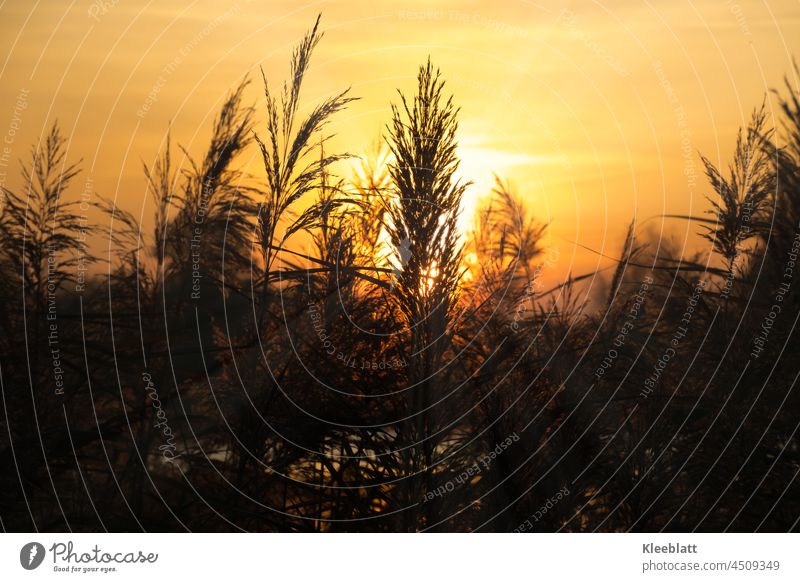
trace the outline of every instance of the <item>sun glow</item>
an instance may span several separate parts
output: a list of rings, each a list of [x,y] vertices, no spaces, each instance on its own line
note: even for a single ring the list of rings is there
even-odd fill
[[[533,165],[540,160],[535,156],[491,146],[487,137],[476,134],[466,134],[461,137],[458,150],[458,155],[461,161],[457,174],[459,180],[472,182],[466,190],[462,199],[461,208],[458,222],[458,226],[462,241],[466,239],[473,226],[473,220],[482,200],[490,193],[495,186],[495,175],[503,177],[509,175],[511,169],[517,166]]]
[[[457,225],[460,242],[467,245],[474,226],[475,216],[483,201],[495,186],[494,173],[502,175],[504,171],[515,165],[535,162],[534,157],[482,146],[487,139],[473,136],[465,139],[459,147],[460,164],[456,176],[460,182],[471,182],[462,198]],[[393,159],[385,146],[376,148],[372,154],[366,154],[350,166],[351,179],[361,193],[372,188],[374,196],[391,196],[391,188],[387,168]],[[407,258],[403,256],[404,249],[395,247],[386,228],[380,229],[375,247],[376,254],[373,258],[377,267],[393,269],[390,276],[395,282],[404,269]],[[474,271],[478,266],[478,255],[474,252],[467,252],[463,257],[463,281],[470,281],[475,277]],[[435,262],[421,276],[420,286],[426,292],[431,292],[441,271]]]
[[[440,273],[438,266],[436,261],[433,261],[432,265],[426,270],[421,283],[424,292],[430,292],[433,288]]]

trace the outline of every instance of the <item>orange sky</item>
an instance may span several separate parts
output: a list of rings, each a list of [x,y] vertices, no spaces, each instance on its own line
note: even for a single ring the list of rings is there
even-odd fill
[[[550,243],[561,251],[554,272],[579,274],[609,263],[567,242],[572,240],[616,256],[626,225],[635,214],[639,222],[661,213],[705,211],[707,190],[697,152],[726,163],[732,151],[737,129],[769,89],[781,86],[800,47],[800,7],[796,1],[602,2],[505,1],[489,2],[354,1],[307,2],[241,0],[136,2],[124,0],[45,2],[0,1],[0,131],[3,135],[0,183],[17,184],[15,162],[57,117],[70,139],[70,156],[84,159],[85,175],[99,193],[116,199],[129,210],[149,216],[140,166],[154,159],[171,120],[174,139],[197,153],[206,145],[210,122],[226,92],[248,73],[254,79],[259,65],[276,84],[287,75],[289,50],[322,11],[325,34],[312,63],[302,103],[308,107],[335,90],[351,85],[358,100],[332,124],[340,147],[354,153],[365,153],[379,138],[399,89],[412,89],[418,65],[430,55],[443,72],[460,108],[463,174],[476,182],[466,199],[469,206],[491,183],[492,171],[510,179],[539,220],[551,223]],[[673,221],[667,224],[680,243],[696,228]],[[261,105],[259,87],[252,85],[251,100]],[[251,169],[257,171],[256,148],[252,149]],[[700,242],[691,234],[686,243],[694,249]]]

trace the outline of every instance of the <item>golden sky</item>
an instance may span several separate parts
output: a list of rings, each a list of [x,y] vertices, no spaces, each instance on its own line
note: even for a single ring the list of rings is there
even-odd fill
[[[359,99],[331,125],[340,148],[357,154],[366,152],[381,136],[398,89],[412,90],[418,66],[429,56],[440,67],[461,109],[462,174],[476,182],[467,197],[468,206],[491,185],[493,171],[510,180],[538,219],[551,223],[549,243],[561,252],[553,272],[581,274],[608,262],[568,242],[577,241],[601,252],[616,255],[627,224],[635,215],[639,224],[662,213],[699,213],[708,208],[703,196],[709,193],[697,152],[727,164],[737,130],[770,89],[780,87],[800,46],[800,6],[796,0],[536,2],[515,0],[483,1],[249,1],[113,0],[46,2],[0,0],[0,131],[3,135],[0,182],[17,184],[15,162],[57,117],[70,139],[70,156],[84,159],[85,175],[99,194],[116,199],[129,210],[147,216],[141,167],[154,159],[171,121],[174,140],[199,154],[208,139],[210,122],[226,92],[246,75],[256,80],[259,65],[276,86],[287,75],[289,51],[321,11],[325,33],[305,85],[303,103],[307,108],[331,92],[350,86]],[[681,222],[653,219],[647,224],[672,230],[679,245],[697,248],[696,228]],[[248,95],[260,107],[260,89],[255,82]],[[251,170],[258,171],[255,148],[251,149]]]

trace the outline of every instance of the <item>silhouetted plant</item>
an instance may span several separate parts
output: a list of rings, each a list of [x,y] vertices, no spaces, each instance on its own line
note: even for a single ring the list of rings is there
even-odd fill
[[[411,336],[410,398],[407,414],[412,419],[404,430],[407,443],[416,450],[408,450],[409,496],[406,502],[413,505],[420,500],[430,486],[430,473],[436,444],[433,440],[434,427],[429,409],[438,392],[435,386],[452,331],[450,327],[458,301],[459,284],[462,276],[461,251],[457,222],[462,196],[467,185],[454,178],[459,162],[456,153],[457,109],[450,98],[443,96],[444,82],[429,60],[419,71],[417,90],[411,103],[401,94],[401,106],[392,106],[393,119],[389,129],[389,145],[394,158],[390,168],[394,191],[386,204],[387,229],[395,249],[409,249],[394,287],[394,294]],[[417,529],[416,520],[410,519],[408,529]]]
[[[714,249],[724,256],[729,274],[734,268],[736,259],[745,243],[769,227],[765,220],[766,206],[775,188],[770,156],[762,144],[771,141],[773,131],[767,128],[767,113],[763,104],[761,108],[754,111],[750,122],[746,129],[739,130],[735,152],[729,170],[729,177],[725,178],[720,171],[708,158],[701,156],[710,183],[719,198],[707,197],[713,209],[707,212],[715,217],[713,221],[704,221],[709,224],[701,235],[711,243]]]
[[[61,134],[58,124],[54,123],[50,130],[31,152],[31,164],[21,168],[24,190],[23,194],[3,187],[5,201],[0,222],[0,252],[7,267],[6,275],[18,279],[27,296],[40,306],[49,290],[54,294],[66,281],[74,281],[79,261],[86,255],[86,235],[91,229],[84,217],[75,211],[79,203],[66,199],[66,190],[80,171],[77,164],[69,164],[66,159],[66,140]]]
[[[267,80],[262,71],[267,110],[267,140],[256,137],[262,156],[267,179],[266,191],[259,209],[259,242],[267,281],[270,276],[275,258],[290,237],[299,231],[312,228],[317,225],[323,212],[329,210],[328,206],[313,205],[292,219],[288,215],[300,201],[319,189],[324,172],[331,164],[346,158],[347,153],[316,157],[311,155],[320,142],[320,134],[333,116],[355,99],[348,96],[349,88],[326,99],[314,108],[305,119],[298,121],[296,117],[299,105],[302,83],[309,66],[312,53],[322,37],[322,33],[318,31],[320,16],[312,28],[293,51],[291,63],[291,80],[284,84],[279,99],[270,92]],[[292,220],[281,234],[279,229],[286,218]],[[337,199],[331,199],[328,204],[334,203]]]
[[[175,156],[169,134],[157,159],[143,168],[154,214],[144,227],[133,213],[104,198],[98,202],[106,223],[98,257],[91,257],[85,235],[95,232],[65,195],[79,168],[67,162],[66,142],[55,125],[34,149],[20,189],[4,189],[0,222],[0,524],[8,530],[215,531],[512,531],[529,520],[533,531],[782,531],[798,529],[797,359],[800,343],[795,328],[800,297],[791,268],[800,238],[800,104],[793,84],[780,100],[784,146],[777,146],[762,106],[739,135],[728,175],[703,158],[714,197],[701,233],[725,262],[722,268],[702,250],[690,256],[675,243],[630,225],[600,293],[584,283],[603,273],[588,273],[545,287],[545,231],[508,184],[498,178],[467,234],[456,226],[466,184],[457,179],[457,110],[430,60],[420,68],[415,93],[393,108],[387,139],[391,154],[369,157],[350,181],[333,177],[334,164],[348,156],[326,154],[326,124],[352,101],[347,90],[329,97],[300,118],[300,89],[320,37],[319,19],[293,52],[290,80],[275,97],[265,81],[267,131],[257,143],[264,163],[265,185],[238,169],[241,156],[252,144],[253,109],[244,105],[245,81],[224,100],[203,157]],[[69,284],[84,265],[108,252],[108,265],[78,292]],[[570,492],[542,514],[541,509],[562,488]],[[57,312],[56,336],[49,317]]]

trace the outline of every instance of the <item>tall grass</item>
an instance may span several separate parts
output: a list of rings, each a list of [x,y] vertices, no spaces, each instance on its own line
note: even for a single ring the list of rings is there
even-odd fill
[[[458,301],[462,251],[457,226],[462,197],[467,185],[458,181],[454,176],[460,162],[456,156],[457,109],[451,97],[445,97],[441,74],[429,61],[420,68],[417,78],[417,91],[411,100],[400,94],[400,105],[393,105],[388,140],[394,159],[389,168],[393,186],[393,196],[387,200],[385,213],[388,233],[395,248],[407,254],[401,258],[402,268],[394,288],[397,305],[410,331],[409,401],[407,411],[410,422],[403,428],[404,438],[411,448],[406,453],[408,457],[408,505],[415,505],[430,489],[430,478],[436,445],[430,407],[440,392],[437,380],[442,374],[443,357],[447,350],[452,332],[450,328]],[[414,531],[418,526],[418,518],[409,510],[408,530]]]
[[[265,120],[245,103],[246,81],[224,99],[201,158],[176,149],[171,136],[143,174],[153,212],[152,229],[112,201],[100,199],[105,256],[92,257],[70,190],[80,167],[68,161],[65,141],[56,125],[33,150],[18,191],[5,190],[0,225],[0,463],[0,520],[8,530],[110,531],[513,531],[529,521],[532,531],[710,531],[797,530],[798,516],[796,413],[798,287],[786,278],[800,222],[800,104],[791,85],[780,99],[783,125],[773,134],[762,106],[738,136],[728,171],[703,157],[710,185],[709,216],[694,217],[702,240],[722,259],[707,267],[704,252],[691,257],[631,224],[600,301],[588,304],[583,281],[600,273],[578,274],[549,289],[542,284],[543,268],[550,268],[545,227],[508,184],[498,179],[464,241],[456,227],[466,183],[456,180],[459,111],[430,60],[419,68],[416,89],[391,108],[385,155],[365,159],[355,179],[334,175],[345,154],[329,152],[328,126],[354,99],[345,90],[305,110],[300,92],[321,34],[318,19],[291,54],[289,79],[276,94],[264,77]],[[72,285],[82,256],[109,263],[80,293]],[[240,171],[242,154],[253,146],[261,153],[264,172],[252,177]],[[51,307],[56,315],[60,393],[55,392]],[[539,510],[564,486],[571,492],[543,514]]]

